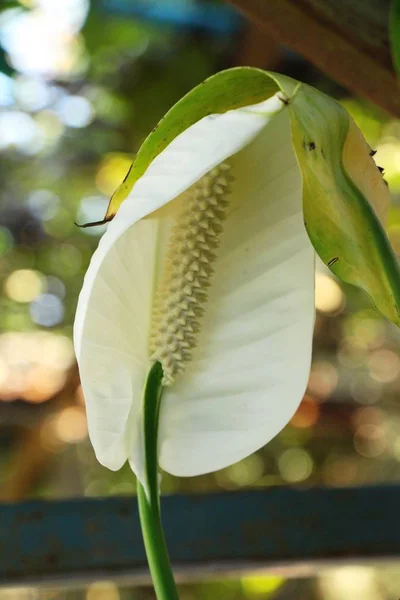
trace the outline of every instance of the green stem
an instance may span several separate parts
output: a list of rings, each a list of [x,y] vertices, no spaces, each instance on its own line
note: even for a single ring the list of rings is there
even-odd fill
[[[144,437],[146,468],[146,490],[138,481],[137,492],[142,533],[150,570],[156,594],[158,600],[180,600],[174,579],[161,523],[161,519],[158,484],[157,438],[160,406],[162,393],[162,382],[163,373],[161,364],[157,362],[152,366],[147,379],[144,395]]]
[[[140,517],[143,537],[150,570],[156,594],[158,600],[179,600],[178,592],[175,583],[161,524],[159,507],[147,499],[146,494],[143,487],[139,484],[137,493],[138,497]]]

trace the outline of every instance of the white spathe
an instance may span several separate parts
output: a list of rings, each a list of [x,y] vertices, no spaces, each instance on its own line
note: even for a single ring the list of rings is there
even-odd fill
[[[172,385],[164,389],[161,407],[159,438],[159,461],[162,468],[175,475],[191,476],[214,471],[240,460],[264,445],[282,429],[294,413],[305,391],[310,368],[314,314],[314,252],[303,224],[301,177],[292,146],[288,112],[276,97],[260,105],[206,117],[180,135],[154,160],[109,225],[89,266],[79,300],[74,333],[76,351],[86,403],[90,437],[99,462],[111,469],[119,469],[127,459],[142,482],[144,466],[141,420],[143,389],[150,365],[148,345],[153,302],[172,219],[170,212],[159,209],[176,198],[212,168],[228,158],[234,175],[229,216],[225,221],[213,277],[192,360]]]

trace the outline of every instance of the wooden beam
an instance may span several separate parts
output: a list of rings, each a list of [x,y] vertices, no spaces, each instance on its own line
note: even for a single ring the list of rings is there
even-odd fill
[[[395,75],[391,61],[388,37],[389,0],[364,0],[360,2],[348,0],[230,0],[242,13],[275,39],[303,56],[323,72],[355,94],[359,95],[373,102],[396,117],[400,117],[400,88]]]
[[[322,566],[381,560],[400,559],[400,521],[398,515],[400,500],[400,485],[358,488],[318,489],[270,488],[266,490],[182,496],[167,496],[162,499],[163,522],[174,569],[179,578],[202,578],[259,569],[282,573],[290,577],[313,572]],[[0,505],[0,586],[47,584],[69,585],[80,582],[107,579],[136,584],[148,581],[147,567],[140,529],[136,498],[82,499],[54,502],[36,502]]]

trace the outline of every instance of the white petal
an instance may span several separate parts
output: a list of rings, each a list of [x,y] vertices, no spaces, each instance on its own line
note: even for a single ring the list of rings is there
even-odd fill
[[[94,257],[85,280],[78,307],[75,336],[80,375],[86,402],[89,433],[98,460],[110,469],[117,470],[126,461],[132,441],[139,439],[137,430],[141,405],[141,396],[148,369],[148,332],[150,325],[150,310],[153,294],[153,282],[158,223],[155,219],[140,221],[119,237],[103,257],[101,246]]]
[[[133,189],[123,204],[131,206],[143,205],[143,214],[147,214],[162,206],[167,202],[178,196],[210,170],[228,157],[236,153],[248,144],[275,114],[282,110],[283,104],[277,97],[273,96],[265,102],[252,106],[205,117],[174,139],[168,147],[151,163],[143,177],[138,180]]]
[[[140,416],[143,386],[148,369],[148,337],[154,289],[153,280],[155,274],[159,240],[160,218],[142,219],[173,199],[214,166],[244,146],[264,127],[269,117],[269,112],[279,110],[283,105],[274,97],[251,111],[241,110],[207,117],[176,138],[160,156],[155,159],[123,204],[108,228],[92,258],[79,299],[74,328],[74,341],[86,403],[90,438],[99,461],[111,469],[119,469],[128,457],[139,478],[143,467]]]
[[[171,388],[166,388],[162,399],[159,446],[161,468],[175,475],[190,476],[214,471],[238,461],[264,445],[282,429],[294,413],[305,390],[310,368],[314,311],[314,253],[303,224],[300,174],[292,148],[288,117],[285,110],[277,116],[252,144],[230,160],[236,180],[233,193],[241,195],[241,202],[232,202],[235,208],[224,224],[219,258],[215,264],[215,272],[198,345],[193,354],[193,360]]]

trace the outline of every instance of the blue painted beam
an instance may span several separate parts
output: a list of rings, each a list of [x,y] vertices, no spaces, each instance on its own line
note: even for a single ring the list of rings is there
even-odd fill
[[[231,573],[245,567],[281,568],[289,566],[294,569],[303,565],[381,559],[400,559],[400,485],[344,489],[308,489],[274,488],[261,491],[165,497],[162,502],[164,526],[172,559],[178,573],[189,575],[227,570]],[[68,582],[106,578],[129,578],[133,583],[147,571],[139,524],[136,498],[105,498],[54,502],[34,502],[11,505],[0,505],[0,585],[46,582]]]
[[[143,1],[117,0],[103,0],[95,8],[100,8],[110,14],[141,19],[162,25],[168,25],[180,29],[191,28],[208,31],[214,34],[233,34],[239,32],[243,24],[243,19],[236,9],[223,4],[209,2],[205,3],[189,2],[185,0],[147,0]]]

